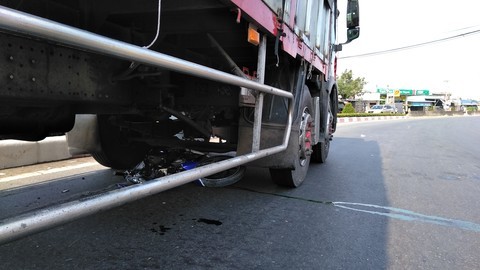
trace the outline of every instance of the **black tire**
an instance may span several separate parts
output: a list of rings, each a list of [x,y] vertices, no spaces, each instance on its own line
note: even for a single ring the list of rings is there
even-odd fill
[[[294,161],[294,169],[284,168],[270,168],[270,174],[273,182],[278,185],[293,188],[299,187],[304,181],[307,174],[311,156],[311,148],[310,141],[312,116],[310,114],[312,111],[312,100],[308,89],[305,85],[305,87],[300,108],[300,114],[294,124],[294,125],[298,126],[298,130],[292,130],[288,148],[284,153],[293,157]]]
[[[145,144],[134,142],[129,142],[126,134],[123,134],[119,127],[110,123],[108,116],[100,115],[97,116],[99,137],[101,146],[101,151],[92,153],[93,158],[102,165],[113,169],[122,170],[131,169],[143,160],[149,149],[149,147]]]
[[[206,187],[223,187],[231,185],[239,181],[243,178],[245,171],[245,166],[238,166],[222,172],[212,175],[205,177],[199,179],[200,184]],[[200,161],[198,166],[201,166],[224,160],[231,158],[230,156],[211,156],[213,157],[208,157]]]
[[[311,158],[312,161],[319,163],[325,163],[327,159],[329,151],[330,145],[330,141],[328,138],[324,138],[324,140],[313,146],[313,152]]]
[[[318,163],[325,163],[327,159],[329,151],[332,134],[334,132],[336,123],[336,115],[335,111],[337,110],[335,105],[332,101],[336,100],[331,96],[336,96],[336,91],[337,90],[333,89],[330,97],[325,98],[322,96],[323,92],[321,92],[321,96],[322,107],[327,108],[326,114],[330,115],[324,121],[329,123],[325,123],[324,134],[323,138],[320,138],[320,142],[312,147],[313,151],[311,158],[312,161]]]

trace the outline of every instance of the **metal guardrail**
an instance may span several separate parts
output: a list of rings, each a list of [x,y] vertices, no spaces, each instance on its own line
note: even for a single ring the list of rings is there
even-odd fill
[[[227,160],[156,179],[146,182],[90,197],[35,211],[0,221],[0,243],[4,243],[65,223],[96,213],[103,211],[182,185],[200,178],[220,172],[285,150],[288,145],[292,123],[293,107],[294,102],[289,102],[288,117],[282,144],[268,149],[259,149],[262,109],[262,98],[257,98],[257,103],[255,107],[254,135],[252,139],[252,152],[244,155]],[[0,6],[0,29],[6,30],[57,42],[67,45],[118,58],[159,67],[194,76],[259,91],[259,96],[263,96],[263,93],[280,96],[293,100],[292,93],[230,74],[124,42],[112,39],[59,23],[4,7]],[[259,64],[264,56],[266,48],[265,41],[259,50]]]

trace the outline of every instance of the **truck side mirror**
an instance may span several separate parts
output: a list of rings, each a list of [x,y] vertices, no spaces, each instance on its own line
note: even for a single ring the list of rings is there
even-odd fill
[[[359,21],[359,4],[358,0],[349,0],[347,6],[347,17],[346,15],[347,22],[347,43],[348,43],[355,39],[359,37],[360,32]]]
[[[347,43],[353,40],[358,38],[360,34],[360,30],[358,26],[357,28],[353,29],[348,29],[347,32]]]
[[[358,38],[360,34],[359,19],[359,4],[358,0],[348,0],[347,7],[347,13],[346,17],[347,25],[347,41],[344,43],[339,44],[335,45],[333,49],[338,52],[343,50],[343,46],[341,45],[345,45]]]
[[[347,28],[350,29],[356,28],[359,27],[359,5],[358,0],[349,0],[347,6],[347,18],[346,16],[347,22]]]

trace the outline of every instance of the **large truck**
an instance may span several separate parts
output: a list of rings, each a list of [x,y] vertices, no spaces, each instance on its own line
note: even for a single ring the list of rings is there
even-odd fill
[[[157,178],[147,182],[20,216],[0,223],[0,243],[152,194],[239,166],[260,166],[269,168],[272,180],[279,185],[297,187],[304,181],[310,161],[325,162],[337,120],[336,52],[343,46],[336,43],[337,19],[340,15],[336,0],[104,0],[40,0],[20,1],[0,0],[0,36],[2,51],[0,70],[0,139],[14,139],[35,141],[69,132],[69,142],[71,149],[90,153],[102,165],[121,170],[134,168],[153,148],[180,154],[190,150],[196,153],[235,153],[231,159],[216,159],[207,165]],[[347,0],[347,43],[359,37],[358,0]]]

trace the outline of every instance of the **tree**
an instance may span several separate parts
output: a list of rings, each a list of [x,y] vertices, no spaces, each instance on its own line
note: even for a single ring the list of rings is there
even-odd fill
[[[360,94],[363,90],[363,88],[366,83],[365,78],[361,77],[353,78],[353,75],[352,70],[345,70],[340,76],[338,79],[337,77],[338,94],[343,96],[341,97],[346,98],[354,98],[356,94]]]

